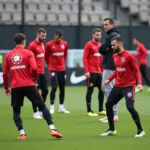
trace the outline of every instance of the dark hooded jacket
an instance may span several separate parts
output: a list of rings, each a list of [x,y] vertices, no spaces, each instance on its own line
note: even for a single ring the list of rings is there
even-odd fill
[[[106,32],[107,35],[104,41],[100,47],[99,48],[99,52],[102,56],[103,54],[103,59],[102,66],[104,69],[115,70],[115,67],[112,56],[113,56],[114,53],[111,47],[111,40],[113,37],[120,36],[120,34],[118,30],[116,29],[118,28],[113,27],[115,28],[113,28]],[[106,52],[106,49],[110,49],[108,50]]]

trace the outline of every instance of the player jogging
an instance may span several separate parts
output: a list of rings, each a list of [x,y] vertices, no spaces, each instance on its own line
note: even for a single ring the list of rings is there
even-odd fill
[[[136,47],[136,52],[138,53],[134,56],[137,58],[137,62],[140,69],[140,71],[144,79],[145,80],[148,87],[148,92],[150,92],[150,82],[148,78],[147,73],[146,71],[148,62],[147,61],[147,57],[148,53],[146,47],[145,48],[144,44],[141,43],[141,39],[137,38],[135,38],[133,39],[133,43]],[[136,93],[139,92],[139,89],[136,88],[135,91]]]
[[[136,133],[135,137],[143,137],[145,134],[142,127],[139,116],[137,112],[134,107],[134,94],[135,96],[134,90],[136,83],[136,78],[138,83],[137,87],[141,92],[143,89],[143,88],[141,80],[141,76],[140,71],[136,63],[135,58],[132,54],[125,50],[124,50],[123,46],[123,42],[121,37],[114,37],[111,41],[112,49],[117,53],[113,55],[113,58],[116,68],[115,72],[104,82],[104,86],[107,86],[109,82],[116,78],[114,86],[112,90],[109,95],[108,99],[106,103],[106,109],[109,125],[109,129],[104,133],[100,135],[102,136],[115,135],[117,134],[117,130],[116,132],[113,119],[114,115],[113,110],[113,105],[116,104],[124,97],[126,101],[126,106],[132,117],[137,127],[137,135]]]
[[[48,66],[51,82],[52,90],[51,88],[50,99],[50,113],[53,114],[55,109],[54,108],[54,104],[55,96],[57,88],[58,85],[59,87],[60,92],[59,95],[59,108],[58,112],[67,113],[71,113],[64,108],[65,89],[65,63],[67,58],[68,48],[68,44],[66,41],[62,40],[63,36],[63,33],[60,31],[56,31],[54,35],[54,39],[50,41],[46,44],[45,59]]]
[[[3,74],[4,86],[5,92],[7,96],[11,95],[11,103],[13,110],[13,118],[17,128],[21,135],[17,138],[20,140],[26,140],[26,134],[23,127],[21,116],[20,117],[21,111],[21,106],[23,106],[24,97],[26,96],[29,100],[37,106],[39,107],[43,114],[43,116],[47,123],[50,129],[51,135],[57,138],[61,138],[62,136],[55,128],[50,114],[48,110],[36,88],[34,82],[37,81],[37,68],[35,60],[33,53],[28,50],[24,49],[24,48],[26,44],[26,39],[24,34],[18,33],[14,36],[14,41],[16,45],[14,49],[7,53],[5,57],[4,63]],[[11,91],[9,90],[8,81],[10,78],[10,83]],[[32,75],[31,73],[31,69],[33,73]]]
[[[44,42],[46,39],[46,33],[45,29],[41,28],[40,27],[37,31],[37,38],[29,44],[28,49],[33,52],[35,59],[38,71],[38,75],[37,88],[41,90],[41,94],[44,101],[45,103],[46,99],[47,95],[48,95],[48,91],[47,78],[45,74],[44,67],[44,55],[45,53]],[[32,103],[34,113],[33,116],[33,118],[38,119],[42,119],[42,113],[40,110],[38,113],[37,108],[37,106],[33,104]]]
[[[104,115],[107,113],[103,110],[104,95],[102,90],[101,90],[102,72],[100,65],[101,67],[102,58],[100,54],[99,52],[98,54],[98,49],[101,44],[100,42],[101,38],[101,30],[98,28],[94,28],[92,32],[93,39],[85,44],[83,58],[84,69],[85,75],[87,79],[87,89],[86,98],[87,112],[87,116],[98,116],[98,114]],[[98,94],[99,108],[98,113],[99,114],[93,112],[91,108],[91,100],[93,91],[95,86],[98,88]]]

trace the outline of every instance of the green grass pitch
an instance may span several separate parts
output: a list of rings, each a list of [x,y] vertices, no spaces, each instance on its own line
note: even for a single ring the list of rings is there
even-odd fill
[[[53,116],[53,120],[55,125],[58,129],[64,136],[62,140],[57,140],[49,135],[49,128],[44,120],[36,120],[32,119],[32,110],[31,103],[25,98],[25,103],[22,109],[22,116],[23,120],[24,128],[27,134],[27,141],[18,141],[17,138],[19,134],[12,119],[12,110],[10,106],[10,97],[6,97],[2,88],[0,90],[0,150],[103,150],[150,150],[150,93],[146,93],[146,87],[144,92],[136,94],[136,101],[135,105],[140,115],[143,126],[146,133],[146,136],[142,138],[134,138],[134,136],[137,131],[134,123],[131,118],[131,117],[126,108],[124,98],[119,104],[119,112],[120,122],[116,123],[116,127],[118,134],[117,136],[104,137],[100,137],[100,133],[104,132],[108,127],[108,123],[102,123],[98,122],[99,117],[88,117],[85,115],[86,111],[85,99],[86,87],[66,87],[66,101],[65,105],[67,109],[71,111],[71,114],[60,114],[57,112],[58,108],[58,92],[57,94],[55,106],[56,108],[56,112]],[[97,103],[98,105],[97,94],[97,90],[96,88],[93,95],[92,106],[93,110],[96,112],[98,108]],[[49,109],[49,95],[46,103]]]

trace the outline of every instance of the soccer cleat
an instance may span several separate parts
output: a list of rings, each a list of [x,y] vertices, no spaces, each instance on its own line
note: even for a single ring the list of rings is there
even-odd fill
[[[107,131],[100,135],[103,136],[116,135],[117,135],[117,131],[116,130],[112,131],[111,130],[107,130]]]
[[[108,123],[108,118],[106,117],[98,120],[101,121],[103,123]],[[119,122],[119,119],[116,115],[114,118],[114,122]]]
[[[33,118],[36,119],[44,119],[40,116],[39,112],[37,112],[33,114]]]
[[[106,115],[106,111],[105,110],[101,110],[103,111],[98,112],[98,115]]]
[[[62,134],[61,134],[56,130],[51,130],[50,133],[53,137],[60,138],[62,138]]]
[[[69,111],[64,108],[59,108],[58,112],[68,114],[71,112]]]
[[[43,117],[43,115],[42,111],[40,111],[38,112],[41,117]]]
[[[51,109],[50,112],[50,114],[54,114],[54,109]]]
[[[20,135],[18,138],[18,140],[26,140],[26,135],[22,134],[24,135]]]
[[[94,117],[99,115],[98,114],[91,111],[91,112],[86,113],[87,117],[88,116]]]
[[[147,91],[149,94],[150,92],[150,86]]]
[[[105,120],[107,120],[107,115],[106,117],[100,118],[99,121],[101,121],[101,122]]]
[[[135,136],[136,137],[143,137],[145,134],[145,132],[140,130],[139,130]]]
[[[135,88],[135,93],[137,93],[141,91],[137,88]]]

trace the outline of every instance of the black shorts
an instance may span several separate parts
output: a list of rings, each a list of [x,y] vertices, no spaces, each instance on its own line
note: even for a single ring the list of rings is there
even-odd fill
[[[47,78],[45,74],[40,74],[38,75],[37,88],[43,90],[44,91],[48,90],[48,82]]]
[[[30,101],[36,105],[38,105],[40,103],[44,103],[44,102],[40,94],[35,86],[25,86],[27,87],[23,87],[13,88],[11,90],[11,106],[15,107],[19,107],[23,106],[24,100],[25,95]]]
[[[48,73],[50,73],[51,85],[53,87],[57,87],[57,85],[61,85],[61,84],[65,85],[66,76],[65,71],[54,71],[52,70]]]
[[[91,78],[87,79],[87,87],[100,87],[101,89],[102,79],[102,74],[98,73],[90,73],[90,77]]]
[[[112,90],[109,95],[108,99],[109,103],[110,101],[115,104],[116,104],[124,97],[126,100],[126,102],[132,102],[130,101],[134,102],[135,92],[134,93],[135,89],[134,87],[129,87],[121,88],[114,86]]]

